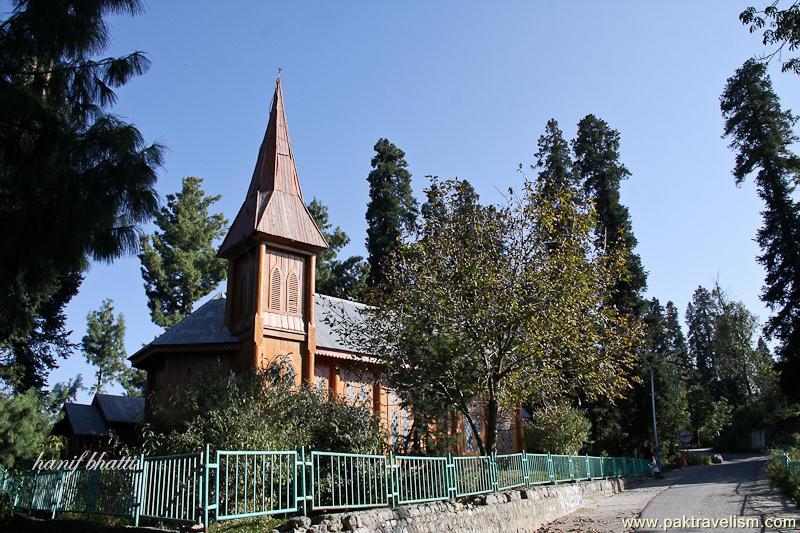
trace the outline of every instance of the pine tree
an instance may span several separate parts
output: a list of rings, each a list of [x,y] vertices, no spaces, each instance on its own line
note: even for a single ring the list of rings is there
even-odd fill
[[[10,3],[0,26],[0,166],[0,250],[0,349],[5,371],[13,374],[17,391],[32,386],[41,390],[47,374],[59,357],[67,357],[73,349],[58,314],[74,295],[91,260],[110,261],[136,251],[141,226],[157,212],[156,173],[162,161],[162,146],[146,143],[137,129],[110,112],[117,99],[114,90],[147,71],[150,61],[139,51],[120,57],[98,58],[112,40],[106,18],[112,15],[137,15],[144,7],[139,0],[106,0],[50,2],[16,0]]]
[[[74,378],[70,379],[66,382],[60,382],[55,384],[52,388],[48,396],[48,408],[51,413],[55,415],[59,413],[65,404],[69,402],[75,402],[80,391],[85,390],[83,383],[83,378],[82,374],[77,374]]]
[[[764,328],[764,334],[778,340],[778,353],[781,359],[781,384],[784,391],[791,399],[800,400],[800,388],[796,387],[800,380],[800,246],[800,209],[793,197],[795,185],[800,179],[800,159],[790,149],[798,139],[791,129],[797,119],[788,111],[782,110],[779,99],[774,91],[764,64],[752,59],[744,63],[728,81],[721,98],[721,109],[725,122],[725,136],[730,139],[730,146],[737,154],[733,174],[737,185],[753,175],[759,195],[764,202],[763,223],[757,234],[757,241],[761,249],[759,261],[767,272],[761,298],[773,311]]]
[[[318,255],[316,263],[316,292],[350,300],[357,300],[363,293],[366,287],[366,281],[369,267],[361,256],[352,256],[344,260],[338,259],[338,254],[351,240],[339,226],[335,227],[329,222],[329,214],[327,206],[314,198],[307,206],[318,227],[328,243],[328,249]]]
[[[141,397],[145,394],[147,379],[147,373],[142,370],[126,366],[119,374],[117,380],[123,388],[127,396],[136,396]]]
[[[106,385],[117,380],[126,367],[124,342],[125,328],[124,315],[115,315],[112,301],[108,299],[103,301],[100,310],[90,312],[87,316],[87,332],[81,342],[85,360],[96,368],[95,376],[94,393],[101,393]]]
[[[577,186],[577,181],[569,146],[556,120],[551,118],[546,124],[545,133],[541,135],[537,143],[538,149],[535,155],[536,163],[532,168],[538,171],[537,185],[545,197],[554,198]]]
[[[76,346],[68,339],[71,332],[66,329],[66,317],[64,308],[77,291],[83,278],[82,274],[71,274],[55,278],[53,286],[55,290],[50,299],[36,305],[36,314],[33,318],[31,330],[16,330],[6,341],[5,345],[0,342],[0,357],[3,361],[0,365],[0,378],[18,393],[33,388],[43,394],[49,372],[57,366],[57,358],[70,355]]]
[[[642,296],[646,286],[646,275],[639,257],[634,251],[637,241],[633,233],[628,209],[620,203],[619,184],[631,174],[620,160],[619,145],[619,132],[609,127],[606,122],[592,115],[587,115],[578,124],[577,136],[571,143],[575,158],[574,167],[575,178],[585,197],[593,202],[596,213],[595,241],[598,248],[608,253],[625,252],[625,260],[620,269],[620,275],[611,289],[606,305],[617,309],[629,316],[639,317],[649,307]],[[641,450],[649,445],[650,433],[647,419],[649,395],[650,351],[643,351],[640,355],[644,362],[637,368],[638,380],[634,382],[627,398],[615,404],[602,400],[590,410],[594,421],[593,428],[596,439],[607,447],[622,453],[633,451],[620,446],[633,446]],[[621,439],[625,444],[613,442]],[[616,429],[608,432],[608,426]]]
[[[176,194],[167,196],[167,204],[156,216],[156,223],[161,231],[143,237],[141,241],[142,251],[139,256],[151,317],[154,323],[165,328],[173,326],[190,313],[195,302],[213,290],[226,277],[226,261],[216,256],[214,241],[222,237],[228,222],[222,214],[210,214],[209,210],[222,196],[207,196],[202,188],[202,178],[186,177],[182,181],[182,190]]]
[[[408,170],[404,152],[385,138],[381,138],[374,147],[376,154],[371,160],[372,170],[369,174],[370,198],[366,213],[367,229],[366,247],[368,252],[369,274],[367,282],[370,287],[379,287],[385,277],[385,261],[398,247],[405,232],[410,231],[414,225],[417,213],[417,202],[413,195],[411,184],[411,175]]]
[[[688,331],[688,342],[690,358],[697,372],[697,381],[706,385],[712,381],[714,360],[713,347],[715,332],[715,305],[711,293],[701,285],[694,292],[686,310],[686,320]]]
[[[686,339],[682,330],[680,323],[679,311],[672,301],[668,301],[665,307],[665,327],[668,343],[668,351],[672,354],[676,363],[681,369],[683,373],[687,374],[692,371],[692,366]]]
[[[624,249],[627,254],[621,278],[614,288],[611,304],[628,313],[637,314],[641,312],[643,304],[642,294],[647,287],[647,276],[641,263],[640,257],[633,251],[638,242],[633,233],[628,209],[620,203],[620,183],[630,175],[629,170],[621,163],[619,150],[620,140],[619,132],[613,129],[602,119],[590,114],[584,117],[578,124],[577,136],[572,143],[575,159],[575,168],[586,195],[593,200],[597,215],[596,235],[601,248]]]
[[[660,441],[664,455],[668,456],[675,453],[679,448],[678,434],[689,426],[689,414],[685,388],[682,380],[675,347],[680,344],[682,337],[679,327],[677,332],[673,330],[658,299],[654,298],[648,304],[644,319],[648,333],[648,349],[649,353],[643,362],[643,368],[648,366],[646,376],[653,372],[655,386],[657,421]],[[647,405],[642,405],[643,411],[647,413]]]

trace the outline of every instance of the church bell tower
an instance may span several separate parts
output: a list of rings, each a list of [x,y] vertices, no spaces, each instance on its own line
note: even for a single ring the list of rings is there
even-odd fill
[[[225,323],[231,333],[240,339],[241,347],[232,367],[242,369],[263,367],[278,359],[291,365],[298,380],[313,383],[316,342],[314,311],[315,267],[316,256],[327,248],[327,244],[304,202],[290,142],[283,101],[281,83],[278,78],[268,124],[245,200],[217,254],[228,260],[228,278]]]

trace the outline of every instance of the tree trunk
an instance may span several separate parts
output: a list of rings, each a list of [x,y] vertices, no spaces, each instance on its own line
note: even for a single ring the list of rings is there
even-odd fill
[[[492,394],[487,402],[486,409],[486,441],[485,445],[487,453],[496,451],[497,437],[497,425],[499,408],[497,400]]]
[[[478,430],[471,416],[468,411],[463,413],[464,418],[468,423],[474,436],[478,445],[480,455],[486,455],[486,447],[482,436]]]

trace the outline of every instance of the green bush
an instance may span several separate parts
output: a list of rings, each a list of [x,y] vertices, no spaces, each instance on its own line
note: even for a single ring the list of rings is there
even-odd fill
[[[800,468],[788,469],[784,461],[784,455],[786,454],[792,459],[796,461],[800,456],[800,433],[796,433],[792,437],[794,446],[784,450],[773,450],[771,459],[767,464],[767,473],[771,480],[789,497],[794,500],[795,504],[800,508]]]
[[[708,465],[712,464],[712,456],[707,455],[687,454],[685,457],[688,466]]]
[[[577,454],[585,445],[589,439],[591,424],[584,411],[572,407],[564,404],[558,404],[533,411],[531,420],[527,421],[524,426],[524,431],[527,450],[535,452],[547,452],[559,454]]]
[[[298,389],[280,368],[274,367],[256,372],[235,374],[222,368],[206,371],[173,394],[168,404],[156,408],[151,423],[144,428],[143,437],[145,452],[163,454],[200,452],[209,443],[213,449],[242,450],[298,450],[302,447],[328,451],[369,452],[381,450],[385,442],[385,436],[378,417],[370,413],[366,406],[352,405],[339,398],[305,387]]]

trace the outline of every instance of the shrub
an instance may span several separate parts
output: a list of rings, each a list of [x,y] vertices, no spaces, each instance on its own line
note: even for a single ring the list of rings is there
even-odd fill
[[[589,439],[591,424],[584,411],[577,409],[565,404],[557,404],[533,412],[531,420],[525,423],[524,430],[526,443],[528,450],[538,452],[547,452],[559,454],[577,454],[585,445]]]
[[[773,450],[771,459],[767,464],[767,473],[773,483],[777,486],[800,507],[800,468],[788,469],[784,461],[784,454],[788,454],[794,461],[800,459],[800,433],[797,433],[792,436],[795,445],[785,450]]]
[[[371,414],[365,406],[348,404],[342,399],[304,387],[298,389],[279,367],[272,367],[261,371],[235,374],[222,368],[202,373],[173,394],[167,404],[156,408],[150,424],[144,428],[143,440],[146,453],[189,453],[202,450],[209,443],[213,449],[244,450],[296,450],[302,447],[333,451],[366,452],[380,450],[385,442],[384,434],[378,417]]]
[[[712,464],[712,457],[708,455],[690,454],[678,454],[674,459],[669,466],[672,467],[679,467],[690,466],[707,465]]]

